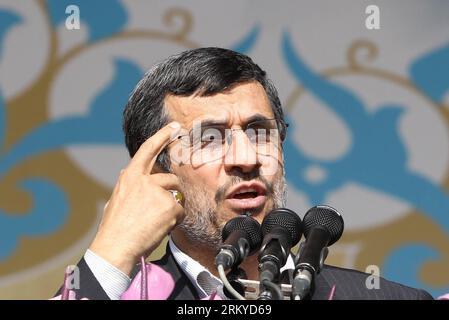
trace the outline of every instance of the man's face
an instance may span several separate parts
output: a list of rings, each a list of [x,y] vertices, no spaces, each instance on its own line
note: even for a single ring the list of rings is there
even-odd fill
[[[165,107],[171,119],[180,123],[186,134],[201,125],[203,129],[196,131],[204,149],[200,145],[182,150],[189,153],[188,161],[181,163],[172,160],[171,171],[180,178],[185,199],[186,218],[179,228],[190,241],[214,248],[219,246],[221,239],[221,229],[228,220],[238,215],[248,213],[261,223],[268,212],[276,207],[284,206],[285,197],[284,192],[285,186],[283,168],[282,150],[276,134],[269,144],[248,135],[240,129],[245,129],[250,122],[256,127],[273,123],[262,119],[274,119],[274,115],[268,98],[262,86],[257,81],[238,85],[226,92],[204,97],[192,95],[188,97],[166,96]],[[221,150],[210,150],[210,146],[216,145],[217,128],[227,128],[227,138]],[[201,161],[195,160],[202,151]],[[210,126],[203,136],[202,130]],[[209,140],[201,142],[205,135]],[[169,145],[173,148],[181,146]]]

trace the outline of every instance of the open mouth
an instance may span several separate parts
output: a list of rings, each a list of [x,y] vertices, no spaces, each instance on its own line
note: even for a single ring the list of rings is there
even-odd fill
[[[249,188],[248,189],[242,190],[235,194],[234,194],[232,198],[239,199],[243,199],[254,198],[258,196],[259,194],[258,192],[253,189]]]
[[[266,201],[267,190],[263,184],[259,183],[251,182],[253,183],[243,183],[238,185],[230,191],[226,199],[226,200],[232,209],[240,210],[245,209],[255,209],[263,206]]]

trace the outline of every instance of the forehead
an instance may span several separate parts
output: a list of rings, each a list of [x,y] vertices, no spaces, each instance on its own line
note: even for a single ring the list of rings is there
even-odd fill
[[[225,92],[203,97],[192,95],[193,96],[183,97],[170,95],[165,98],[165,107],[171,119],[180,122],[183,127],[190,128],[194,120],[214,119],[226,122],[230,125],[235,124],[244,124],[246,120],[257,114],[270,118],[274,118],[274,116],[270,103],[265,91],[261,84],[257,82],[250,82],[248,83],[240,84]]]

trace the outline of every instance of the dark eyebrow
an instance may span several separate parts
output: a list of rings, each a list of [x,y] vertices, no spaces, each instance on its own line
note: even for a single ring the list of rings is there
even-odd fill
[[[225,125],[229,122],[225,120],[209,119],[205,119],[200,122],[201,126],[221,125]]]
[[[246,120],[245,126],[249,124],[250,123],[257,121],[270,120],[274,118],[269,118],[261,114],[255,114]]]
[[[205,119],[200,122],[201,127],[206,126],[223,125],[227,125],[229,121],[218,119]],[[272,119],[265,116],[257,113],[248,118],[243,125],[243,127],[247,126],[248,124],[256,121],[260,121]]]

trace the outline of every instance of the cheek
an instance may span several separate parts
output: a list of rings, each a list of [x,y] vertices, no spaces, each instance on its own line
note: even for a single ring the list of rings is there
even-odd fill
[[[283,156],[282,152],[279,152],[278,155],[261,155],[259,156],[259,160],[261,164],[261,175],[266,176],[274,176],[278,174],[279,172],[283,170],[284,163],[283,160]]]
[[[221,166],[213,164],[206,164],[194,169],[190,167],[188,171],[188,178],[191,183],[202,187],[206,190],[214,193],[218,187],[220,178],[220,174]]]

